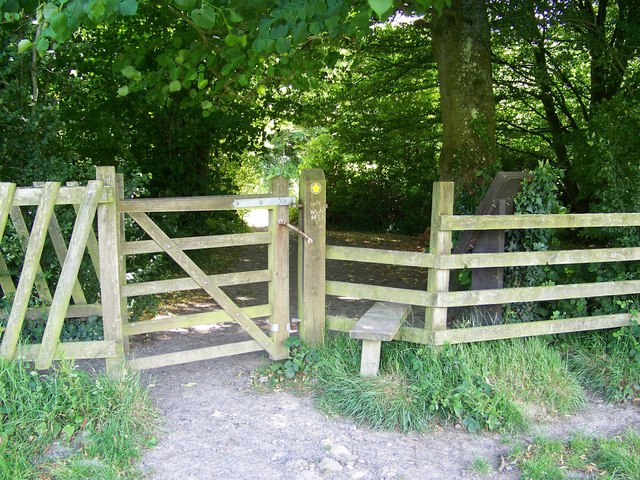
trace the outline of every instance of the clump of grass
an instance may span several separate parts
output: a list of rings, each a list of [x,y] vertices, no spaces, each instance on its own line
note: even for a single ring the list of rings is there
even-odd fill
[[[588,387],[599,392],[609,401],[617,402],[626,401],[637,401],[640,397],[640,328],[637,323],[628,327],[606,332],[591,332],[583,334],[576,334],[568,337],[566,344],[570,366]]]
[[[343,335],[331,335],[319,352],[319,360],[315,368],[315,386],[320,406],[330,412],[349,416],[372,427],[389,429],[398,428],[403,431],[423,429],[435,418],[443,422],[461,423],[471,432],[482,429],[506,431],[517,431],[526,428],[529,422],[523,406],[526,402],[541,402],[547,410],[565,413],[576,410],[584,401],[584,395],[577,381],[567,369],[557,352],[540,339],[517,340],[502,342],[488,342],[471,345],[444,346],[438,349],[417,346],[399,342],[388,342],[383,345],[380,375],[376,377],[360,377],[359,372],[361,344]]]
[[[141,449],[156,442],[153,436],[158,424],[158,415],[151,405],[147,392],[140,387],[137,377],[128,375],[123,381],[116,381],[101,375],[93,377],[65,362],[49,373],[42,375],[20,362],[0,361],[0,478],[14,479],[59,478],[99,478],[104,480],[137,477],[132,461],[139,457]]]
[[[468,469],[472,472],[481,475],[487,475],[493,472],[493,469],[489,461],[484,458],[479,457],[474,460]]]
[[[529,445],[516,447],[511,453],[510,460],[519,467],[522,473],[521,478],[527,480],[540,480],[574,478],[600,478],[630,480],[640,478],[640,437],[636,432],[628,431],[620,435],[609,438],[592,438],[577,434],[568,441],[564,442],[558,440],[537,438]]]

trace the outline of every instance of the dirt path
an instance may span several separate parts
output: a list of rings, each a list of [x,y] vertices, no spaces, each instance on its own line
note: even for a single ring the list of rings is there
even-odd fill
[[[328,418],[316,409],[312,398],[284,392],[259,393],[251,386],[251,372],[257,367],[270,362],[264,353],[255,353],[153,370],[143,373],[143,381],[149,385],[152,398],[165,417],[164,430],[156,447],[145,453],[141,463],[149,480],[198,479],[242,480],[255,479],[435,479],[481,478],[488,479],[519,479],[518,470],[508,464],[498,473],[501,460],[518,440],[529,440],[536,434],[564,437],[578,431],[590,434],[609,435],[629,427],[640,430],[640,412],[639,408],[614,406],[593,398],[579,415],[551,419],[518,438],[498,435],[470,434],[450,427],[434,429],[422,434],[403,434],[396,432],[380,432],[357,426],[345,418]],[[134,355],[141,356],[234,341],[248,338],[235,325],[198,328],[137,337],[131,344]],[[362,279],[373,276],[384,283],[410,285],[419,289],[421,281],[415,272],[400,270],[389,272],[383,269],[344,264],[327,269],[337,278]],[[366,302],[333,299],[330,306],[332,313],[347,313],[355,317],[368,308]],[[231,293],[243,303],[250,304],[263,300],[266,293],[260,287],[244,286]],[[477,458],[488,460],[496,470],[492,475],[476,476],[468,470],[471,464]],[[239,263],[258,268],[260,252],[239,254]],[[212,308],[203,297],[198,306],[192,303],[174,306],[179,311]],[[369,246],[388,247],[391,237]],[[334,239],[336,243],[349,243],[343,236]]]

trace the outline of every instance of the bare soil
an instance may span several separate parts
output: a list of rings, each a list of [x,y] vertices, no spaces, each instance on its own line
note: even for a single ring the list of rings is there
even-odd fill
[[[164,426],[157,445],[145,453],[141,463],[146,478],[155,480],[210,479],[230,480],[269,479],[435,479],[516,479],[520,477],[517,467],[509,462],[508,453],[517,442],[529,441],[536,435],[565,438],[576,432],[606,436],[631,427],[640,432],[640,409],[636,406],[611,405],[594,396],[580,413],[571,416],[543,418],[526,434],[515,436],[482,433],[473,435],[457,428],[437,426],[426,432],[408,434],[386,431],[375,431],[355,424],[349,419],[326,416],[315,407],[313,396],[284,391],[262,392],[253,387],[255,369],[270,362],[265,353],[254,353],[152,370],[143,372],[143,382],[148,385],[153,400],[164,416]],[[132,355],[138,357],[249,339],[236,325],[207,326],[132,337]],[[423,289],[427,273],[418,269],[330,262],[326,269],[330,278]],[[417,239],[406,237],[333,234],[328,243],[411,250],[419,247]],[[328,298],[328,313],[357,317],[369,308],[370,302],[351,299]],[[212,301],[201,295],[193,295],[166,308],[164,314],[178,314],[217,308]],[[266,288],[260,284],[224,289],[242,305],[266,302]],[[265,251],[238,248],[236,254],[240,270],[264,268]],[[486,459],[495,471],[487,475],[476,474],[469,468],[475,459]],[[419,323],[424,312],[414,311],[415,321]],[[292,264],[292,291],[295,284],[295,269]],[[291,315],[295,317],[295,299],[293,295]]]

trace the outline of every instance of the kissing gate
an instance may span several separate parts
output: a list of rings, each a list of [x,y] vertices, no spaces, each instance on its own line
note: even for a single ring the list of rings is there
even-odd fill
[[[0,327],[0,358],[33,361],[38,369],[49,369],[54,359],[104,358],[109,375],[120,376],[124,365],[134,369],[152,368],[266,349],[272,359],[286,359],[288,350],[284,343],[289,334],[289,229],[289,207],[297,205],[295,197],[290,197],[288,181],[280,176],[271,180],[269,193],[265,195],[187,197],[180,198],[124,199],[123,178],[111,167],[97,167],[97,179],[84,186],[48,182],[25,188],[6,183],[0,183],[0,240],[4,235],[9,218],[24,250],[24,258],[17,285],[0,253],[0,284],[5,297],[4,328]],[[230,321],[238,323],[250,336],[251,340],[149,357],[127,359],[128,337],[132,335]],[[270,210],[268,231],[240,234],[171,238],[149,216],[154,213],[234,210],[264,208]],[[131,323],[127,321],[127,299],[130,297],[202,288],[223,310]],[[248,245],[267,245],[268,267],[263,270],[209,275],[186,254],[189,250]],[[128,284],[124,261],[128,255],[150,254],[164,251],[186,274],[185,278]],[[310,197],[302,193],[300,199],[305,205],[311,231],[315,225],[324,224],[325,188],[322,172],[318,170],[305,171],[303,181],[309,185]],[[103,341],[61,342],[60,337],[65,319],[102,316]],[[220,287],[257,282],[268,282],[268,304],[241,308]],[[79,268],[87,250],[100,284],[99,303],[88,303],[78,278]],[[48,233],[60,265],[60,273],[53,295],[40,265]],[[67,245],[56,215],[56,206],[72,205],[75,212],[73,232]],[[38,319],[45,323],[41,344],[27,344],[20,341],[25,321]],[[125,215],[129,216],[148,236],[150,240],[130,241],[125,240]],[[310,237],[308,242],[301,242],[300,256],[310,258],[324,245],[324,239],[313,242]],[[253,319],[269,317],[269,327],[266,333]],[[324,291],[312,289],[304,298],[324,295]],[[26,214],[36,213],[25,221]],[[97,222],[97,237],[93,229]]]

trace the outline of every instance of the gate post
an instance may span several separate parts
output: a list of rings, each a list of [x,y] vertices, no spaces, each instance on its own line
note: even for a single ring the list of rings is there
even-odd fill
[[[438,255],[450,255],[452,246],[452,231],[440,231],[440,215],[453,215],[454,193],[454,182],[434,182],[433,187],[431,222],[430,253]],[[432,331],[447,329],[447,307],[426,307],[425,329]],[[449,288],[449,282],[450,270],[430,268],[428,274],[427,291],[432,292],[447,292]]]
[[[322,169],[308,169],[302,171],[299,186],[299,202],[301,206],[299,223],[300,227],[314,242],[310,243],[302,238],[298,238],[298,315],[300,319],[300,334],[303,341],[310,345],[319,345],[323,343],[325,324],[325,284],[326,212],[326,181]]]
[[[101,299],[104,339],[115,343],[116,357],[106,358],[106,370],[108,375],[115,378],[121,378],[124,374],[124,358],[123,323],[126,319],[127,313],[126,304],[121,295],[121,287],[125,280],[121,275],[123,271],[121,245],[121,223],[118,208],[119,194],[122,190],[116,187],[118,183],[115,168],[107,166],[96,168],[96,178],[104,183],[104,187],[112,197],[108,203],[99,203],[97,212],[98,222],[98,233]]]
[[[288,348],[284,344],[289,335],[289,322],[290,318],[289,305],[289,231],[277,221],[282,220],[287,224],[289,220],[289,208],[286,204],[269,210],[269,228],[273,238],[268,248],[268,268],[271,274],[271,280],[268,293],[269,303],[272,307],[271,324],[271,338],[276,345],[270,356],[272,360],[280,360],[288,358],[289,353]],[[289,182],[285,177],[279,176],[270,179],[270,193],[275,196],[284,197],[289,196]]]

